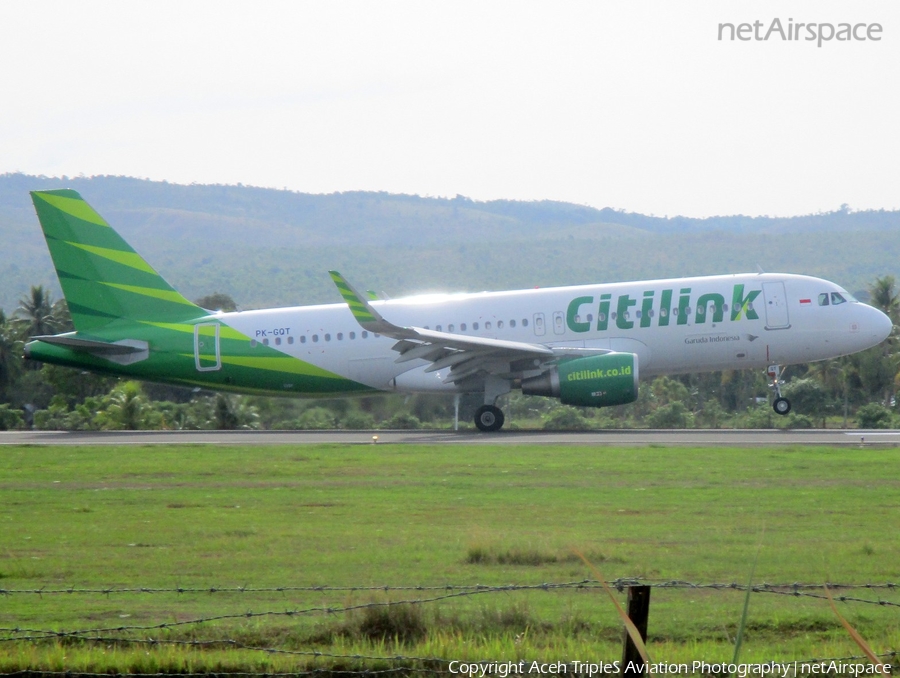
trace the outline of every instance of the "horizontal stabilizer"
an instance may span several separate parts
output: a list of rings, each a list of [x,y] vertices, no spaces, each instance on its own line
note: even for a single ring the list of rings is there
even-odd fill
[[[104,355],[123,355],[135,353],[148,350],[146,342],[113,343],[79,338],[73,335],[40,335],[31,338],[34,340],[41,341],[45,343],[62,346],[73,350]]]
[[[77,336],[77,332],[58,335],[43,335],[32,337],[32,341],[25,345],[24,352],[26,358],[40,358],[41,351],[40,344],[47,344],[60,347],[90,355],[123,365],[131,364],[145,360],[149,357],[149,345],[146,341],[127,339],[110,342],[93,339],[87,339]]]

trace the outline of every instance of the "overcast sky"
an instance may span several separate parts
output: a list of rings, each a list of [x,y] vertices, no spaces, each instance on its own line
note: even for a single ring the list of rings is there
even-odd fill
[[[486,199],[558,200],[660,215],[770,214],[787,215],[832,210],[847,202],[853,209],[900,207],[900,4],[893,0],[778,2],[667,1],[590,2],[425,2],[88,2],[2,2],[0,11],[0,172],[63,175],[119,174],[180,183],[239,183],[317,193],[366,190]],[[718,24],[760,21],[767,26],[777,17],[783,22],[881,24],[881,41],[718,41]]]

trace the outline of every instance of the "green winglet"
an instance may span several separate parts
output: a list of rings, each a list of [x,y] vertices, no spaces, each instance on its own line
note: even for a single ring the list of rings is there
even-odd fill
[[[378,300],[378,297],[376,292],[372,290],[367,290],[366,292],[368,296],[369,300]]]
[[[330,276],[350,309],[354,317],[361,326],[368,329],[368,326],[384,323],[384,319],[373,309],[365,298],[357,292],[349,282],[338,271],[329,271]]]

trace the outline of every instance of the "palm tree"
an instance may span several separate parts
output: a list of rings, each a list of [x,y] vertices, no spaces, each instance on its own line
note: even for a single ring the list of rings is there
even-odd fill
[[[53,331],[57,333],[73,331],[75,329],[71,318],[71,314],[68,307],[67,301],[63,298],[58,300],[52,304],[51,310],[51,314],[53,321]]]
[[[16,333],[12,323],[0,308],[0,395],[5,394],[10,386],[14,381],[22,367],[21,350],[21,344],[16,337]]]
[[[851,376],[858,370],[848,356],[811,363],[809,367],[809,374],[819,382],[825,390],[832,395],[841,399],[842,404],[843,422],[842,427],[847,429],[849,416],[849,393]]]
[[[896,290],[896,281],[893,276],[888,275],[874,279],[876,280],[869,288],[872,305],[881,310],[890,318],[894,326],[892,333],[880,348],[880,362],[878,371],[882,377],[880,381],[884,382],[882,402],[887,406],[893,401],[894,393],[894,386],[900,366],[900,355],[894,353],[897,330],[900,323],[900,295]],[[872,348],[873,353],[879,349]]]
[[[21,299],[17,312],[17,327],[20,338],[24,340],[34,336],[53,334],[56,330],[56,320],[54,316],[51,295],[39,284],[38,286],[31,286],[30,293]]]
[[[896,291],[896,281],[893,276],[887,275],[882,277],[876,278],[875,282],[869,286],[872,305],[882,311],[890,317],[895,326],[900,324],[900,296]]]
[[[139,430],[143,424],[144,416],[148,404],[140,383],[136,381],[125,381],[112,390],[109,397],[110,403],[107,409],[110,416],[116,423],[126,430]]]

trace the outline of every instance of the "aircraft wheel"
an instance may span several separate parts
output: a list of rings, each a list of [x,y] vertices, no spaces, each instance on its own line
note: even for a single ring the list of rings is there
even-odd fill
[[[492,405],[484,405],[479,407],[475,414],[474,421],[477,428],[483,432],[491,432],[500,430],[504,423],[504,415],[501,409]]]
[[[775,399],[773,404],[773,408],[776,413],[783,416],[788,414],[791,410],[791,404],[789,400],[783,397],[779,397]]]

